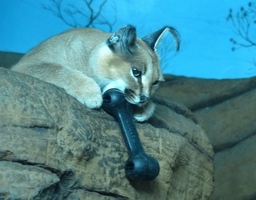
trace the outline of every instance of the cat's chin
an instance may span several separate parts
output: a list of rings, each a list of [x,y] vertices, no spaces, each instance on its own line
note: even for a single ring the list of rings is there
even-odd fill
[[[141,103],[135,104],[136,106],[141,107],[142,107],[148,103],[146,102]]]
[[[127,99],[126,99],[129,103],[134,105],[138,107],[142,107],[148,103],[146,102],[142,102],[144,103],[134,101]]]

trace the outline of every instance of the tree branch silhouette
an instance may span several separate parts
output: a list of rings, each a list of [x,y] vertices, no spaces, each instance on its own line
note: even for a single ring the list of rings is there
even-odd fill
[[[231,44],[232,42],[232,46],[231,50],[233,51],[241,47],[255,47],[256,45],[256,1],[252,2],[248,2],[247,6],[245,7],[242,6],[238,11],[234,12],[231,8],[227,17],[227,21],[232,25],[233,30],[237,35],[239,39],[231,38],[230,39]]]
[[[100,1],[100,4],[96,6],[95,3],[97,1],[91,0],[80,0],[79,3],[82,4],[78,7],[71,3],[66,0],[49,0],[50,4],[51,5],[42,4],[42,8],[52,13],[57,17],[61,19],[65,24],[71,27],[89,27],[94,28],[99,25],[104,25],[108,27],[108,31],[112,32],[112,28],[116,21],[116,10],[115,6],[111,6],[112,10],[111,13],[115,15],[111,21],[106,18],[103,14],[105,10],[106,6],[108,2],[109,1],[105,0]]]

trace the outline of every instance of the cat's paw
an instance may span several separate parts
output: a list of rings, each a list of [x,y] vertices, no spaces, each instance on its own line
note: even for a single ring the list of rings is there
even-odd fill
[[[75,98],[87,107],[91,109],[96,109],[101,107],[103,102],[103,98],[102,97],[101,92],[97,91],[96,93],[96,91],[90,92],[86,91],[88,92],[83,93],[83,95],[80,95],[76,97]]]
[[[148,102],[145,106],[141,107],[137,107],[134,112],[134,117],[136,121],[141,122],[148,120],[153,114],[155,109],[155,105],[152,101]]]
[[[66,92],[75,98],[87,107],[91,109],[96,109],[101,107],[103,102],[103,99],[100,87],[99,86],[94,80],[84,75],[79,74],[73,79],[77,81],[73,81],[66,89]]]

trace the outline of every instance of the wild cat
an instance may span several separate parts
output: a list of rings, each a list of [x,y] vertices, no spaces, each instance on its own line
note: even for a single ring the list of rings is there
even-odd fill
[[[167,26],[143,38],[136,37],[136,29],[131,24],[120,28],[116,33],[107,33],[96,29],[88,28],[76,28],[54,36],[43,42],[28,52],[17,64],[12,67],[12,70],[23,73],[53,84],[64,89],[67,93],[75,98],[90,109],[101,107],[103,101],[102,97],[102,93],[111,88],[117,88],[123,92],[127,101],[136,106],[134,117],[137,121],[144,121],[151,117],[155,108],[155,104],[149,99],[158,87],[160,82],[165,81],[159,65],[159,60],[156,49],[164,33],[168,31],[173,34],[176,43],[177,51],[179,48],[179,37],[178,33],[173,27]]]

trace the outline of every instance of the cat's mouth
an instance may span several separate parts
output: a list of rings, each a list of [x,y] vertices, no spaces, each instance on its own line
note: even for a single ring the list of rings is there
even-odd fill
[[[125,89],[125,92],[124,90],[126,100],[130,103],[136,105],[140,107],[144,106],[147,103],[148,99],[148,98],[143,95],[136,95],[136,94],[133,90],[129,89]]]

